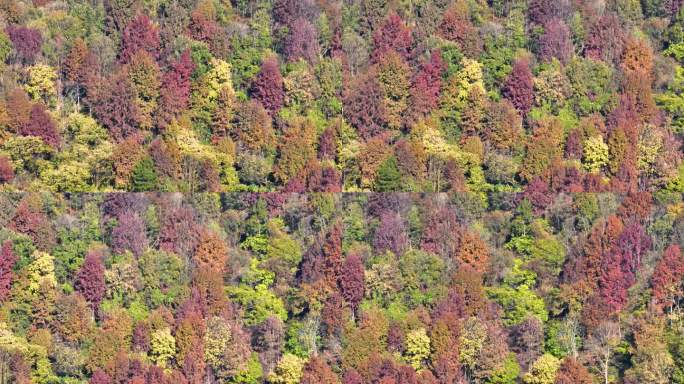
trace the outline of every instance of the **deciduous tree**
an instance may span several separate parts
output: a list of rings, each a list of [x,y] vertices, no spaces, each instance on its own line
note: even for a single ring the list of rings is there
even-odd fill
[[[365,294],[365,272],[362,260],[357,254],[350,254],[345,260],[341,268],[341,275],[345,277],[339,280],[340,290],[345,300],[349,303],[352,310],[355,313],[359,305]]]
[[[397,13],[391,12],[385,21],[373,34],[373,42],[374,44],[373,57],[376,61],[387,54],[390,51],[394,51],[405,60],[409,59],[412,53],[413,39],[412,32]]]
[[[12,249],[13,244],[9,239],[2,244],[2,248],[0,250],[0,302],[5,301],[9,294],[12,286],[12,282],[14,277],[14,273],[13,269],[17,260],[17,258]]]
[[[105,293],[106,288],[105,284],[104,267],[102,263],[102,254],[94,250],[87,253],[83,264],[76,275],[75,284],[76,289],[83,295],[90,304],[98,317],[99,315],[99,307]]]
[[[677,306],[681,298],[684,297],[684,286],[682,282],[684,279],[684,259],[681,254],[679,245],[673,244],[666,248],[660,260],[656,265],[655,270],[651,278],[651,284],[653,288],[653,299],[656,305],[659,309],[663,310],[667,309],[671,310]]]
[[[284,100],[283,80],[276,57],[272,56],[265,59],[262,64],[260,72],[256,76],[252,84],[251,91],[252,97],[263,105],[269,112],[272,115],[276,114],[283,104]]]
[[[529,112],[534,101],[534,86],[533,77],[529,65],[529,60],[525,58],[521,58],[515,61],[511,74],[506,79],[503,90],[503,96],[510,100],[514,107],[520,112],[522,116],[526,116]]]
[[[121,47],[119,57],[122,62],[128,62],[134,54],[140,51],[147,52],[153,59],[158,59],[160,52],[160,39],[158,27],[154,25],[153,21],[146,14],[139,14],[127,24],[123,31],[121,41]]]
[[[18,59],[26,63],[32,63],[40,52],[43,41],[42,35],[39,30],[18,25],[13,24],[6,27],[5,31],[9,37],[16,52]]]
[[[35,103],[31,109],[30,117],[27,123],[21,128],[20,133],[25,136],[34,136],[39,137],[47,144],[55,148],[59,146],[61,138],[54,122],[43,103]]]

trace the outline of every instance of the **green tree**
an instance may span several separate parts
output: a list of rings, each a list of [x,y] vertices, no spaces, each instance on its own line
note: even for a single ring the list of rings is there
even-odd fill
[[[515,384],[521,372],[520,367],[516,359],[515,354],[510,353],[504,361],[502,367],[494,371],[491,377],[486,380],[486,384]]]
[[[655,97],[657,103],[667,112],[672,115],[674,125],[679,133],[684,132],[684,67],[678,65],[675,70],[675,76],[665,92]]]
[[[146,157],[137,163],[132,172],[131,177],[131,182],[130,187],[131,191],[136,192],[152,191],[155,190],[158,184],[157,174],[152,160],[150,157]]]
[[[274,283],[275,275],[273,272],[260,268],[258,260],[252,259],[249,270],[244,276],[242,280],[243,283],[236,287],[231,287],[226,290],[234,301],[242,306],[245,310],[243,317],[245,324],[249,326],[257,325],[261,323],[269,317],[275,316],[284,321],[287,320],[287,313],[283,301],[268,289]]]
[[[395,192],[403,190],[402,185],[402,177],[398,165],[397,160],[395,156],[390,156],[382,163],[378,169],[375,184],[375,191],[380,192]]]

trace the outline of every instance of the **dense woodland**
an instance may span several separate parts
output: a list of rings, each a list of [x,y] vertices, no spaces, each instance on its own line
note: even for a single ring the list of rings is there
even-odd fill
[[[0,181],[8,191],[50,191],[293,192],[386,191],[421,192],[519,192],[532,183],[544,184],[554,192],[652,191],[668,187],[681,171],[681,138],[684,127],[684,12],[681,0],[105,0],[99,1],[1,0],[0,11]]]
[[[684,384],[684,14],[683,0],[0,0],[0,384]]]
[[[680,194],[657,202],[648,191],[631,194],[491,195],[486,208],[477,194],[283,194],[176,194],[172,193],[48,194],[1,194],[0,201],[0,383],[179,384],[229,383],[316,384],[580,384],[606,383],[647,384],[684,383],[684,205]]]

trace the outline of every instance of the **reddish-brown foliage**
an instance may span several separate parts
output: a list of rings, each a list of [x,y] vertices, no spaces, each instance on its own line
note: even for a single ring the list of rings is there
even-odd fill
[[[102,253],[95,251],[90,251],[86,256],[85,260],[76,275],[75,283],[75,287],[86,299],[91,305],[97,316],[99,311],[99,306],[104,296],[106,288],[105,284],[104,269],[102,262]]]
[[[503,90],[503,94],[524,117],[531,109],[534,99],[534,85],[533,80],[534,78],[529,66],[529,60],[523,58],[515,61],[511,74],[506,79]]]
[[[132,56],[141,50],[146,52],[155,59],[159,59],[160,49],[160,38],[158,29],[147,15],[139,14],[132,20],[126,26],[123,32],[121,40],[121,48],[119,57],[122,62],[128,62]]]
[[[410,60],[413,42],[411,29],[406,26],[404,22],[398,14],[392,12],[385,21],[383,25],[378,28],[373,34],[373,40],[374,46],[373,57],[376,61],[387,54],[390,51],[394,51],[400,55],[404,60]]]
[[[268,110],[271,115],[275,115],[282,106],[284,101],[283,81],[278,64],[277,58],[272,56],[263,61],[260,72],[256,76],[252,85],[251,92],[253,98],[258,101]]]
[[[41,33],[39,30],[16,25],[10,25],[5,28],[5,31],[10,39],[19,59],[22,61],[30,63],[34,61],[36,57],[40,52],[43,41]]]
[[[33,105],[30,113],[30,117],[27,123],[21,128],[20,133],[25,136],[35,136],[41,138],[47,144],[53,147],[58,147],[61,139],[55,123],[49,114],[45,106],[41,103],[37,103]]]
[[[11,241],[7,240],[2,244],[2,248],[0,250],[0,302],[3,302],[8,296],[11,289],[14,273],[13,269],[17,259],[13,251],[12,246],[13,246]]]

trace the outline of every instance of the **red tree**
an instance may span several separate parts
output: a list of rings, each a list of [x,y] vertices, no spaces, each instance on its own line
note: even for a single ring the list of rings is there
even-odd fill
[[[0,251],[0,302],[4,301],[8,296],[10,292],[14,274],[13,269],[16,262],[17,258],[13,251],[12,246],[12,241],[8,240],[3,243],[1,250]]]
[[[338,221],[333,224],[326,235],[322,248],[324,259],[324,275],[327,282],[331,287],[337,286],[339,280],[342,275],[341,272],[343,262],[342,249],[342,232],[343,228],[342,223]]]
[[[539,53],[542,60],[549,61],[554,58],[558,59],[562,63],[567,63],[572,56],[573,52],[573,45],[569,29],[563,21],[557,19],[553,19],[546,23],[544,29],[544,34],[540,37],[539,44]]]
[[[303,384],[336,384],[340,382],[337,376],[321,357],[314,356],[304,366],[300,383]]]
[[[94,251],[90,251],[86,256],[84,263],[76,274],[75,287],[86,299],[91,305],[97,317],[99,310],[99,306],[104,296],[106,287],[105,285],[104,268],[101,260],[102,256],[99,252]]]
[[[341,176],[338,170],[332,165],[321,166],[318,162],[312,161],[298,176],[288,181],[283,191],[290,193],[321,192],[331,192],[336,193],[342,191]]]
[[[133,86],[123,70],[105,80],[103,80],[91,90],[94,87],[89,87],[89,96],[88,100],[92,106],[95,116],[104,127],[108,129],[113,139],[120,142],[137,132],[139,112],[135,102],[136,94]]]
[[[202,229],[199,233],[197,244],[197,246],[194,251],[193,260],[197,268],[210,270],[220,274],[225,273],[226,265],[228,258],[228,250],[224,241],[220,236],[213,231],[208,229]]]
[[[138,321],[135,325],[132,336],[132,346],[133,350],[147,353],[150,348],[150,331],[149,326],[146,322],[142,321]]]
[[[565,147],[565,156],[569,159],[581,159],[582,155],[582,150],[583,150],[581,141],[581,137],[580,133],[578,129],[573,129],[575,130],[570,131],[566,140]]]
[[[653,289],[653,299],[657,307],[662,310],[666,308],[672,308],[684,294],[684,287],[681,282],[684,278],[684,259],[681,254],[679,246],[675,244],[668,247],[664,252],[662,257],[656,266],[655,270],[651,278],[651,285]]]
[[[413,43],[413,39],[411,30],[405,24],[399,15],[392,11],[385,21],[385,23],[373,33],[373,38],[374,46],[373,57],[375,61],[384,56],[391,50],[395,51],[405,60],[409,60],[411,56],[411,51]]]
[[[564,19],[572,11],[570,1],[552,0],[530,0],[528,3],[528,17],[534,24],[543,25],[553,18]]]
[[[363,139],[367,140],[381,132],[385,122],[384,118],[383,95],[374,71],[371,70],[366,73],[356,77],[352,82],[348,89],[344,92],[344,115],[347,120],[358,132]]]
[[[206,13],[199,9],[197,9],[192,12],[190,17],[191,19],[188,28],[191,37],[196,40],[209,44],[211,46],[212,41],[214,40],[221,31],[219,25],[213,20],[208,17]]]
[[[147,15],[140,14],[131,21],[126,26],[123,32],[121,42],[121,48],[119,57],[122,62],[127,62],[137,51],[142,50],[146,52],[155,59],[159,59],[160,47],[160,38],[158,29]]]
[[[528,317],[526,320],[512,328],[509,336],[510,340],[511,351],[515,352],[517,358],[523,370],[526,371],[530,366],[541,354],[543,350],[543,343],[544,339],[543,324],[535,317]]]
[[[627,302],[627,291],[630,286],[631,277],[622,270],[619,257],[615,253],[614,256],[605,261],[605,265],[599,276],[599,296],[604,306],[603,308],[610,314],[619,312]]]
[[[7,182],[11,182],[14,178],[14,168],[9,158],[5,156],[0,156],[0,182],[2,183]]]
[[[535,177],[527,186],[523,194],[522,193],[523,198],[527,198],[532,205],[536,214],[541,214],[546,208],[549,205],[553,202],[553,197],[549,189],[549,185],[540,177]]]
[[[628,224],[618,238],[616,251],[621,255],[621,266],[624,272],[628,274],[631,278],[631,284],[635,282],[635,275],[641,264],[643,258],[650,248],[652,244],[651,238],[645,231],[641,225],[637,223]]]
[[[318,145],[318,158],[321,160],[333,160],[336,158],[337,154],[336,131],[335,127],[331,125],[321,134]]]
[[[89,384],[112,384],[112,381],[109,375],[106,374],[103,370],[99,369],[97,369],[93,374],[89,382]]]
[[[380,217],[380,222],[379,226],[376,230],[374,237],[373,245],[378,253],[383,253],[388,250],[393,252],[396,256],[401,256],[408,246],[409,242],[408,236],[405,230],[404,221],[398,213],[389,211],[383,213]]]
[[[295,61],[301,58],[311,63],[317,61],[319,50],[317,31],[315,27],[307,20],[303,18],[299,18],[290,26],[290,30],[283,43],[285,55],[289,61]]]
[[[446,258],[451,258],[455,256],[459,248],[460,239],[458,235],[459,229],[459,225],[454,211],[448,207],[438,207],[438,208],[431,212],[426,212],[427,220],[423,232],[421,242],[421,248],[426,251],[440,255]]]
[[[411,98],[412,112],[419,116],[426,114],[438,106],[440,94],[442,72],[445,67],[439,49],[432,52],[429,62],[425,62],[414,79],[411,91]]]
[[[482,49],[482,40],[477,29],[470,20],[468,8],[465,2],[455,2],[445,13],[437,31],[442,37],[448,40],[454,41],[465,54],[470,57],[477,57]]]
[[[106,223],[108,221],[112,219],[118,219],[129,212],[144,212],[147,208],[148,201],[147,203],[146,195],[131,193],[114,193],[110,194],[106,194],[102,203],[101,208],[103,213],[102,217],[102,221]]]
[[[343,378],[343,384],[363,384],[364,382],[363,378],[361,376],[356,370],[352,369],[346,371]]]
[[[562,361],[561,365],[557,373],[554,384],[593,384],[592,376],[589,371],[576,360],[569,357]]]
[[[120,216],[116,227],[112,231],[111,238],[112,252],[120,254],[129,249],[136,257],[141,256],[147,245],[147,240],[145,224],[135,212],[130,211]]]
[[[162,76],[162,86],[160,92],[159,112],[162,125],[166,125],[180,112],[187,108],[190,94],[191,78],[192,73],[195,69],[195,65],[191,59],[189,51],[185,51],[179,58],[171,63],[168,71]]]
[[[622,29],[619,17],[613,13],[606,13],[597,20],[589,31],[586,38],[585,45],[585,53],[586,57],[598,60],[602,60],[608,63],[612,63],[621,58],[625,42],[625,34]]]
[[[50,221],[42,211],[32,202],[28,200],[23,200],[19,205],[9,224],[9,228],[28,236],[32,239],[37,248],[44,251],[49,251],[55,245],[56,241],[54,230]]]
[[[530,110],[534,100],[534,90],[533,75],[529,67],[529,59],[523,58],[515,61],[512,71],[506,79],[503,90],[503,94],[524,117]]]
[[[30,115],[30,118],[26,125],[22,126],[20,133],[25,136],[33,136],[40,137],[44,142],[53,147],[57,147],[60,142],[60,136],[56,126],[52,119],[48,113],[46,108],[41,102],[33,105]]]
[[[298,18],[304,18],[311,21],[315,15],[317,8],[316,4],[314,0],[275,0],[273,2],[272,11],[273,19],[278,27],[287,26],[292,25]]]
[[[280,71],[277,59],[274,55],[265,59],[262,64],[260,72],[256,76],[251,88],[251,93],[253,98],[261,103],[264,107],[273,117],[283,105],[284,99],[283,80]]]
[[[359,256],[355,254],[351,254],[346,259],[342,266],[341,273],[344,278],[340,280],[340,289],[343,297],[347,301],[354,312],[356,311],[365,294],[365,280],[363,262]]]
[[[14,379],[13,383],[20,384],[31,384],[34,382],[31,378],[31,366],[27,362],[22,353],[16,350],[11,356],[9,360],[9,367],[12,373]]]
[[[33,62],[35,58],[40,52],[43,40],[39,30],[15,25],[9,25],[5,30],[10,39],[19,59],[28,63]]]

